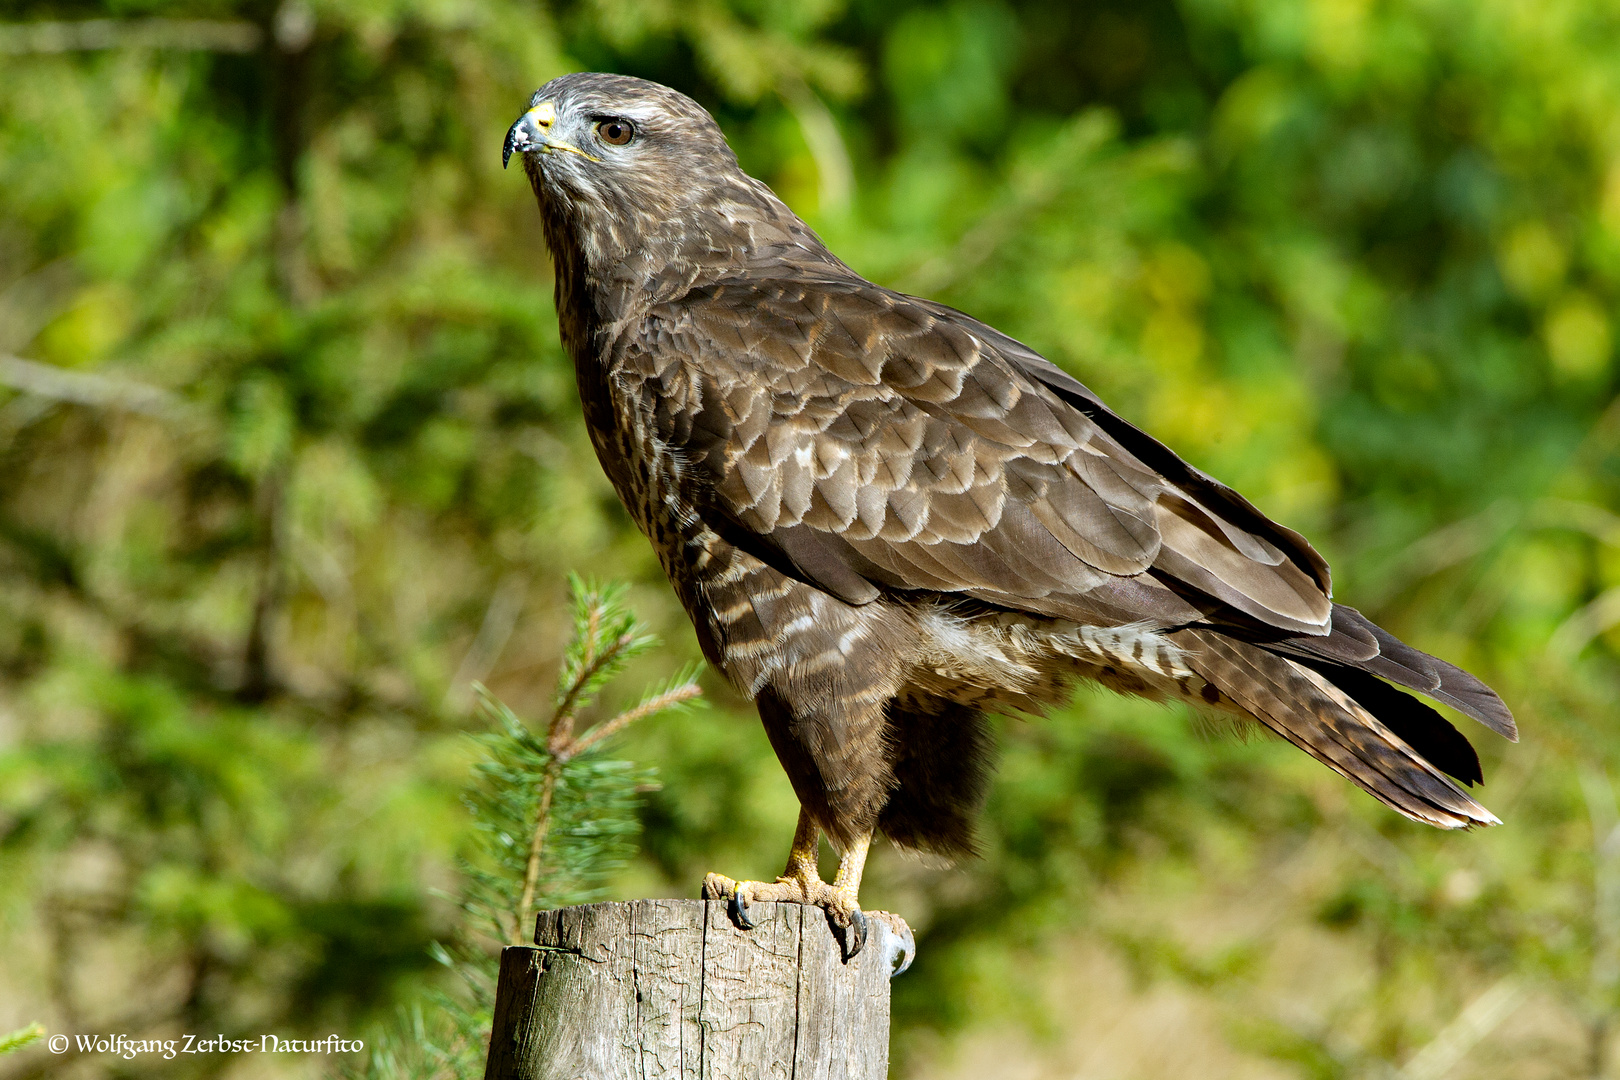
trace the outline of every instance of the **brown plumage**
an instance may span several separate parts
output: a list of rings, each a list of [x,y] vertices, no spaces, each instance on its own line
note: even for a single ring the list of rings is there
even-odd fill
[[[1305,540],[1113,413],[1083,385],[1017,341],[953,309],[870,284],[848,268],[764,185],[744,174],[711,117],[682,94],[637,79],[584,73],[545,85],[507,137],[535,187],[556,272],[556,304],[596,450],[618,493],[653,544],[713,664],[752,698],[805,810],[787,874],[774,886],[710,877],[711,894],[813,901],[857,927],[860,864],[874,829],[904,846],[965,853],[988,766],[982,709],[1045,710],[1087,677],[1126,693],[1185,700],[1256,719],[1401,813],[1447,829],[1497,821],[1450,779],[1479,781],[1478,757],[1440,714],[1389,683],[1423,692],[1516,739],[1512,715],[1488,687],[1459,669],[1404,645],[1331,597],[1329,567]],[[817,828],[846,855],[833,887],[814,877]]]

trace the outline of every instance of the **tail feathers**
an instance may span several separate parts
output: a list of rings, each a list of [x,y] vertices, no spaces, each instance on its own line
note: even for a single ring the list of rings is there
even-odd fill
[[[1518,742],[1518,731],[1512,713],[1498,695],[1478,678],[1460,668],[1407,645],[1353,609],[1345,608],[1346,615],[1365,626],[1379,642],[1380,656],[1364,664],[1366,670],[1400,684],[1416,689],[1430,697],[1460,710],[1511,741]]]
[[[1479,778],[1479,762],[1464,738],[1424,705],[1366,675],[1334,668],[1332,678],[1310,665],[1216,631],[1188,629],[1171,637],[1185,652],[1188,666],[1249,714],[1395,810],[1418,821],[1449,829],[1498,824],[1499,820],[1442,773],[1441,768],[1468,782]],[[1411,711],[1414,707],[1428,713],[1441,727],[1437,728],[1421,713]],[[1411,705],[1384,698],[1393,694]],[[1416,746],[1404,736],[1417,738]]]
[[[1483,782],[1483,773],[1478,754],[1466,737],[1434,709],[1418,699],[1365,672],[1338,666],[1304,663],[1343,692],[1397,735],[1421,757],[1447,774],[1467,785]]]
[[[1356,668],[1419,692],[1467,714],[1509,740],[1518,741],[1518,732],[1513,716],[1499,696],[1476,677],[1458,667],[1409,646],[1363,616],[1358,610],[1335,604],[1333,610],[1330,634],[1320,637],[1297,636],[1266,644],[1269,649],[1297,657]]]

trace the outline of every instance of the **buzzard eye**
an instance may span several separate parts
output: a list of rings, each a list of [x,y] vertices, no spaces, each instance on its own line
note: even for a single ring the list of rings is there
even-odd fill
[[[621,146],[629,143],[634,135],[634,128],[628,121],[619,119],[610,119],[599,122],[596,126],[596,131],[600,139],[607,144]]]

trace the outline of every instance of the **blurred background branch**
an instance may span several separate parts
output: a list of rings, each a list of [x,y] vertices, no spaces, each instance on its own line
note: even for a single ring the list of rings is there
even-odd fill
[[[246,54],[258,48],[264,36],[260,27],[247,21],[150,18],[146,19],[96,19],[0,23],[0,55],[44,54],[113,49],[150,49],[199,50]]]
[[[72,371],[0,353],[0,385],[45,399],[94,407],[119,409],[163,419],[176,417],[183,411],[180,400],[167,391],[132,380],[97,373]]]
[[[1500,1026],[1523,1002],[1526,996],[1525,988],[1514,977],[1505,977],[1491,986],[1469,1003],[1467,1007],[1431,1041],[1418,1051],[1397,1074],[1401,1080],[1440,1080],[1450,1074],[1470,1051]]]

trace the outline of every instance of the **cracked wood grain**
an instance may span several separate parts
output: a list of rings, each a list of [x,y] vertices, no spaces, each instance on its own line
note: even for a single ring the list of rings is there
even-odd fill
[[[485,1080],[882,1080],[887,1074],[889,1015],[889,927],[875,921],[869,946],[847,965],[821,911],[790,904],[755,904],[756,928],[746,932],[733,925],[724,903],[693,900],[646,900],[588,905],[539,913],[534,945],[507,947],[503,955]]]

